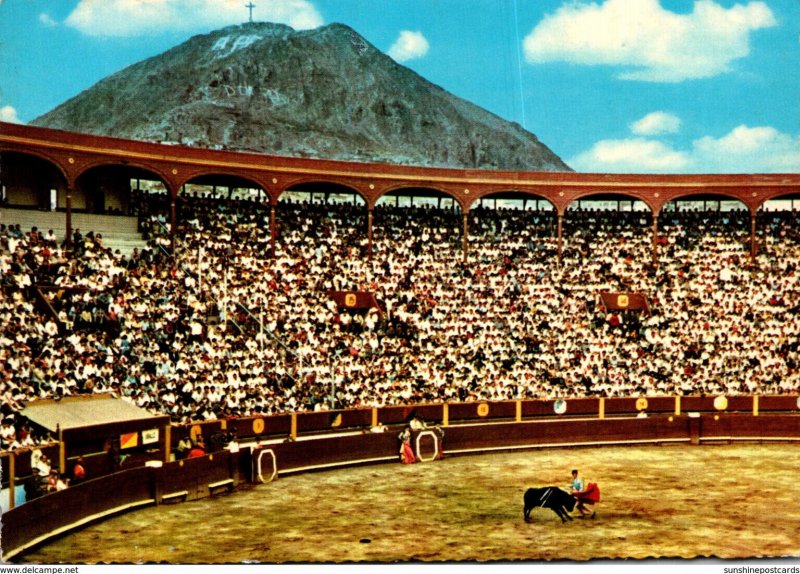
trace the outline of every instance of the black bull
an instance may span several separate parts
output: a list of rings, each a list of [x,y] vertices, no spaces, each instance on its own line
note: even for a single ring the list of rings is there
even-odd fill
[[[573,519],[568,513],[574,510],[576,503],[576,499],[571,495],[557,487],[553,486],[539,488],[528,488],[524,495],[524,518],[526,522],[530,522],[530,514],[533,508],[540,507],[552,509],[561,519],[562,523]]]

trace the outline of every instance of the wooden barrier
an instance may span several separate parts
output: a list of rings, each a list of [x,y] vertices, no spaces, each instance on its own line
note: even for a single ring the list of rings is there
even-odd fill
[[[692,444],[719,441],[800,441],[800,420],[796,399],[768,400],[763,396],[755,417],[752,398],[732,403],[741,412],[726,412],[731,407],[708,396],[689,401],[685,396],[680,402],[674,398],[648,399],[647,408],[624,416],[619,412],[645,406],[640,400],[603,400],[602,409],[611,411],[601,418],[601,402],[596,399],[570,400],[565,414],[554,415],[555,401],[511,401],[427,406],[423,411],[408,407],[377,409],[382,422],[398,422],[385,432],[370,432],[366,429],[338,431],[329,424],[336,413],[326,412],[310,417],[294,417],[299,428],[319,428],[316,434],[301,435],[295,440],[278,439],[266,440],[263,433],[249,445],[241,444],[241,452],[218,451],[203,457],[116,472],[15,507],[3,515],[2,548],[7,559],[51,537],[113,514],[146,505],[202,498],[230,488],[242,481],[267,482],[282,475],[354,465],[399,461],[399,432],[413,413],[434,422],[437,414],[444,420],[454,415],[458,423],[442,427],[443,437],[436,428],[414,433],[414,446],[420,459],[433,462],[441,452],[447,456],[525,449],[613,445],[663,444],[667,443]],[[349,424],[375,420],[375,411],[361,409],[341,419]],[[264,429],[255,417],[226,423],[235,428]],[[223,425],[218,421],[206,428],[219,433]],[[287,430],[288,417],[280,419],[281,430]],[[257,477],[257,461],[265,467]],[[653,414],[652,408],[663,409],[663,413]],[[530,414],[550,411],[545,417]],[[528,417],[518,421],[520,413]]]
[[[227,451],[220,451],[201,457],[176,461],[162,466],[156,476],[156,497],[160,503],[164,495],[168,495],[176,492],[187,492],[185,499],[190,500],[204,498],[210,495],[209,485],[235,478],[237,483],[241,480],[238,471],[238,454],[233,454]]]
[[[687,417],[654,417],[650,418],[557,420],[553,421],[531,421],[519,423],[504,423],[489,425],[466,425],[447,428],[445,438],[445,451],[447,455],[518,449],[553,447],[640,444],[646,443],[689,442]]]
[[[277,462],[279,475],[338,467],[348,465],[376,463],[398,460],[399,444],[396,431],[382,433],[360,433],[318,437],[313,439],[285,442],[262,446],[273,451]]]
[[[65,490],[48,494],[3,513],[1,544],[4,558],[9,559],[24,551],[53,537],[106,517],[143,506],[172,501],[177,499],[190,500],[207,497],[215,490],[214,485],[237,485],[242,478],[238,471],[239,465],[238,454],[225,452],[155,467],[144,466],[111,474],[70,487]]]
[[[141,467],[86,482],[59,492],[51,493],[12,509],[3,514],[2,535],[3,558],[9,559],[26,549],[55,536],[108,516],[155,502],[155,496],[152,479],[155,468]]]
[[[443,427],[444,437],[441,441],[443,453],[449,455],[472,454],[520,449],[580,446],[626,445],[675,443],[690,444],[720,440],[779,440],[789,441],[800,440],[800,416],[775,414],[755,416],[742,413],[701,414],[692,412],[681,414],[600,418],[588,417],[554,417],[516,422],[517,420],[465,423]],[[351,433],[303,438],[293,441],[255,446],[254,452],[269,450],[269,474],[277,476],[349,465],[399,460],[397,432],[401,426],[384,433]],[[423,458],[433,457],[434,448],[440,447],[426,440],[421,443]],[[674,408],[674,401],[668,401],[670,409]]]
[[[575,417],[617,418],[645,413],[652,415],[664,414],[683,415],[689,412],[767,414],[771,412],[800,412],[797,395],[781,396],[738,396],[724,397],[725,409],[717,407],[718,396],[676,397],[671,396],[645,397],[582,398],[557,400],[483,401],[459,403],[394,406],[371,409],[359,409],[249,417],[227,421],[227,430],[241,440],[249,439],[262,440],[361,430],[365,430],[379,422],[384,425],[405,425],[415,416],[429,423],[450,427],[461,424],[489,422],[519,421],[542,418],[571,419]],[[196,423],[189,427],[203,434],[207,445],[211,436],[220,431],[221,421],[215,421],[208,423]],[[176,428],[172,435],[172,447],[189,432],[185,426]]]

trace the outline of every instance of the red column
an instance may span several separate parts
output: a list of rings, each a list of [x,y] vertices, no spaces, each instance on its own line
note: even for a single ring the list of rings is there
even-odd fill
[[[367,253],[368,257],[371,258],[373,253],[373,209],[368,207],[367,220],[367,236],[368,240]]]
[[[467,263],[468,255],[468,222],[469,212],[465,211],[463,214],[463,239],[462,243],[463,255],[463,261]]]
[[[563,222],[563,215],[559,213],[557,216],[557,234],[558,256],[558,263],[560,264],[562,260],[563,246],[562,236]]]
[[[658,214],[654,212],[653,217],[653,222],[652,229],[653,233],[652,256],[652,262],[655,267],[659,266],[658,265]]]
[[[66,234],[65,243],[68,250],[71,250],[72,244],[72,195],[73,189],[71,185],[68,185],[66,189],[65,203],[66,211]]]
[[[277,234],[276,225],[276,206],[274,202],[271,202],[270,209],[270,245],[271,257],[275,258],[275,239]]]
[[[170,206],[170,246],[171,252],[174,257],[175,251],[175,241],[177,220],[176,207],[176,200],[175,196],[172,196]]]

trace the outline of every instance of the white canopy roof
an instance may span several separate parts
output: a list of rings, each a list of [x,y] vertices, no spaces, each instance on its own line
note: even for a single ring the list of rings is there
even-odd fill
[[[89,395],[85,396],[67,397],[60,400],[45,400],[32,402],[20,413],[36,424],[54,432],[60,428],[62,430],[129,421],[136,421],[159,418],[145,410],[118,398],[107,395]]]

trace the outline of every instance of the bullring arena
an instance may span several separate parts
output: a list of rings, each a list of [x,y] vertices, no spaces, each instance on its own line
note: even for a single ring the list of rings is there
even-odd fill
[[[798,507],[791,490],[800,439],[798,349],[799,174],[662,176],[448,170],[284,158],[141,143],[3,123],[0,138],[4,202],[0,246],[3,279],[0,328],[3,406],[3,558],[19,562],[205,562],[182,534],[198,515],[221,517],[202,526],[224,546],[239,545],[223,562],[517,560],[720,556],[724,558],[798,556]],[[536,509],[531,523],[522,522],[522,493],[527,486],[565,485],[576,466],[602,487],[596,518],[562,524],[550,510]],[[409,442],[417,464],[399,465],[400,433],[414,423]],[[128,224],[139,240],[115,237]],[[52,478],[44,485],[32,479],[34,468]]]

